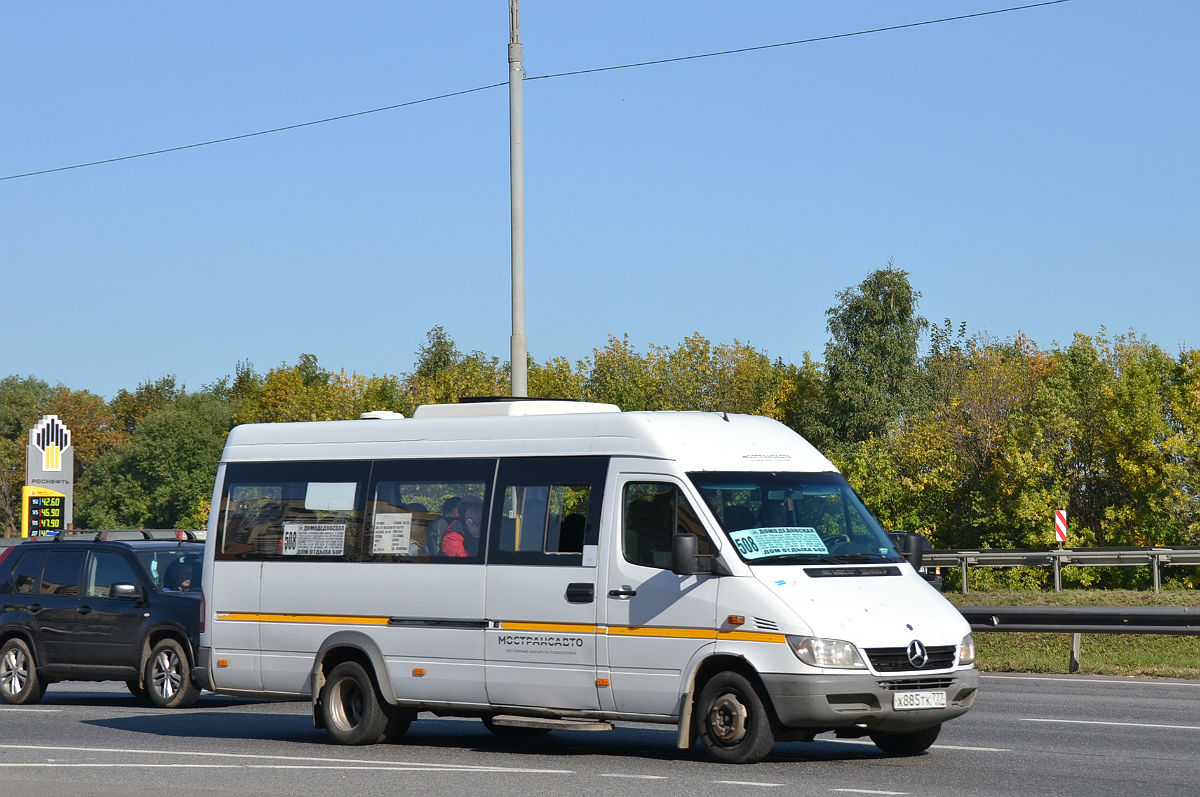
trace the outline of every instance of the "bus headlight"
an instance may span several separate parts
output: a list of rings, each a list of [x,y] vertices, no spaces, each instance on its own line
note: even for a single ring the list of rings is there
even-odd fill
[[[865,664],[854,646],[847,641],[814,637],[787,635],[786,639],[793,653],[803,662],[811,666],[825,668],[844,668],[865,669]]]
[[[975,660],[975,647],[973,638],[973,634],[968,633],[962,640],[959,649],[959,664],[962,665],[974,664]]]

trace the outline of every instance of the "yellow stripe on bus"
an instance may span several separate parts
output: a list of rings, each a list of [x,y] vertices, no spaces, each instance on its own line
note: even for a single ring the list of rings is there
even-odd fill
[[[718,640],[763,642],[772,643],[785,643],[786,639],[785,635],[776,633],[768,633],[741,631],[721,631],[717,633]]]
[[[388,625],[390,617],[367,616],[263,613],[217,612],[217,620],[223,620],[245,622],[313,623],[353,625]]]
[[[784,643],[786,639],[784,634],[744,631],[721,631],[713,629],[632,626],[602,626],[586,624],[545,623],[516,621],[501,621],[500,628],[510,631],[591,634],[676,639],[696,639],[776,643]],[[388,625],[390,618],[377,616],[333,615],[233,612],[217,612],[217,620],[238,622],[304,623],[354,625]]]
[[[542,623],[502,621],[499,626],[505,630],[568,633],[604,633],[603,627],[599,627],[595,625]]]
[[[652,627],[609,626],[609,635],[625,636],[702,639],[715,639],[717,632],[713,629],[699,629]]]

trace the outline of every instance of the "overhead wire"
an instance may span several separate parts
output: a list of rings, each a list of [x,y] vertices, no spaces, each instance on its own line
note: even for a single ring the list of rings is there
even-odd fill
[[[666,64],[699,59],[718,57],[874,34],[990,16],[1071,2],[1073,0],[1043,0],[1033,3],[934,19],[768,44],[688,55],[576,70],[526,77],[525,81],[544,80]],[[138,153],[0,177],[0,181],[11,180],[91,167],[175,152],[272,134],[374,114],[494,89],[507,85],[507,80],[480,86],[371,109],[349,113],[252,132]]]

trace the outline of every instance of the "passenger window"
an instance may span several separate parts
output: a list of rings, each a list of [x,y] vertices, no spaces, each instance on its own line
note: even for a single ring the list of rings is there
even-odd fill
[[[132,565],[127,559],[119,554],[104,552],[98,552],[93,554],[89,562],[86,586],[86,594],[90,597],[110,597],[111,586],[115,583],[128,583],[140,586],[141,581],[136,574]]]
[[[495,460],[412,460],[376,462],[368,505],[366,548],[370,562],[480,562],[483,558],[489,489],[495,475]]]
[[[670,569],[672,539],[675,533],[690,533],[698,536],[698,553],[705,556],[711,554],[711,542],[695,511],[676,485],[668,483],[645,482],[627,484],[625,488],[623,519],[623,551],[625,559],[630,563],[661,569]],[[698,566],[705,571],[710,570],[710,559],[699,559]]]
[[[70,596],[78,596],[80,576],[85,555],[85,551],[51,551],[48,556],[42,575],[39,593],[44,595],[48,594]]]
[[[584,545],[595,545],[597,540],[604,481],[607,469],[607,457],[545,457],[501,460],[498,484],[498,498],[492,522],[493,534],[492,555],[497,562],[537,565],[577,566],[582,564]]]
[[[582,553],[590,504],[591,486],[587,484],[551,484],[547,485],[509,485],[505,489],[501,514],[503,525],[498,549],[505,552],[534,552],[550,555]]]
[[[476,559],[480,552],[479,542],[483,531],[483,503],[487,485],[482,481],[379,481],[374,494],[368,548],[373,557],[388,557],[392,560],[409,561],[427,561],[444,557],[455,559]]]
[[[232,464],[227,466],[221,516],[218,522],[219,543],[216,554],[218,559],[253,559],[324,560],[359,561],[362,549],[362,520],[368,462],[305,462],[301,463],[278,463]]]

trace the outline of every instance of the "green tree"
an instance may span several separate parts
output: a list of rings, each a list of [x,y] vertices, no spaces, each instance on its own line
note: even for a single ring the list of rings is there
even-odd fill
[[[610,336],[604,349],[594,349],[592,356],[583,361],[583,369],[587,374],[584,384],[584,396],[586,400],[614,404],[627,411],[634,411],[651,409],[650,392],[650,377],[646,359],[637,353],[626,335],[620,338]]]
[[[166,375],[155,381],[147,381],[141,384],[131,393],[121,388],[111,403],[113,413],[120,428],[129,433],[133,432],[142,419],[151,412],[180,397],[184,392],[182,388],[177,387],[175,375]]]
[[[539,364],[531,360],[528,367],[528,392],[531,397],[578,400],[584,395],[586,375],[582,372],[582,363],[574,368],[565,358],[556,357]]]
[[[825,366],[827,375],[829,426],[838,441],[853,443],[883,432],[889,424],[911,410],[915,402],[918,372],[918,341],[927,321],[916,313],[920,294],[912,289],[906,272],[895,268],[890,259],[887,267],[873,272],[857,286],[837,293],[838,304],[827,311],[827,327],[831,337],[825,348]]]
[[[20,490],[25,481],[26,451],[29,431],[41,416],[54,392],[47,383],[32,376],[23,377],[12,375],[0,379],[0,536],[19,536],[21,528]]]
[[[800,366],[778,362],[773,367],[775,374],[773,387],[759,408],[759,413],[780,421],[804,437],[821,452],[832,452],[834,439],[833,434],[827,423],[829,415],[826,403],[827,393],[825,377],[822,365],[813,361],[807,351]]]
[[[124,443],[128,436],[119,426],[110,406],[103,398],[85,390],[73,391],[61,385],[56,387],[45,407],[45,413],[57,415],[72,432],[72,447],[74,451],[74,478],[77,484],[98,458]]]
[[[77,528],[203,528],[207,520],[216,468],[228,432],[232,425],[232,409],[228,403],[212,393],[186,394],[145,416],[127,443],[102,455],[81,481],[75,514]]]

